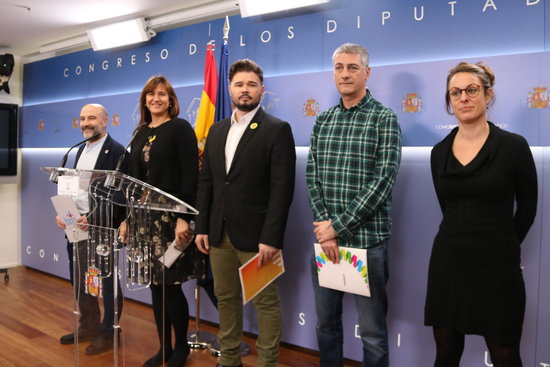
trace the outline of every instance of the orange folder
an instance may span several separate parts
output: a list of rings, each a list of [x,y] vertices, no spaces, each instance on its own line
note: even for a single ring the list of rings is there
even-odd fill
[[[258,259],[258,255],[255,256],[250,260],[239,268],[239,272],[241,283],[243,299],[243,305],[247,303],[285,271],[284,266],[283,257],[280,249],[272,258],[270,261],[258,268],[257,263]]]

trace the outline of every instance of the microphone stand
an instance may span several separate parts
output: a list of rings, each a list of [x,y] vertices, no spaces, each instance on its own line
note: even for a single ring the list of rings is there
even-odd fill
[[[68,156],[71,150],[76,147],[81,145],[82,144],[87,142],[100,136],[100,133],[98,133],[94,135],[72,146],[69,149],[63,157],[59,164],[60,168],[64,168],[68,158]]]
[[[59,165],[59,168],[64,168],[68,158],[68,156],[72,149],[100,136],[100,132],[84,140],[79,142],[75,145],[71,146],[62,158]],[[56,171],[52,171],[49,178],[51,182],[56,183],[58,182],[59,170],[54,170]]]
[[[134,140],[138,132],[138,128],[136,128],[133,133],[129,142],[124,149],[124,153],[119,157],[115,170],[106,176],[105,181],[105,186],[116,191],[120,191],[122,182],[121,178],[119,174],[123,163],[127,155],[127,151],[130,146]]]
[[[124,349],[124,339],[119,321],[118,302],[119,304],[118,298],[124,296],[123,294],[119,295],[118,288],[119,280],[120,276],[119,271],[120,254],[125,245],[120,239],[119,241],[118,229],[115,234],[115,240],[112,245],[113,251],[113,270],[112,274],[113,288],[113,294],[114,316],[113,324],[114,342],[113,346],[114,364],[115,367],[119,366],[119,353],[118,355],[119,342]],[[106,176],[104,186],[115,191],[120,191],[122,187],[121,166],[127,154],[127,150],[137,135],[138,129],[136,128],[129,142],[126,146],[123,153],[119,158],[114,171],[109,172]]]

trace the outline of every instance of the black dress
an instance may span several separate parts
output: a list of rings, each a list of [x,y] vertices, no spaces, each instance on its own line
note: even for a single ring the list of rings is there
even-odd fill
[[[131,146],[130,175],[173,195],[191,205],[195,205],[198,177],[198,153],[196,135],[187,121],[179,118],[175,118],[155,128],[143,127],[137,134]],[[189,245],[175,263],[169,268],[164,267],[159,259],[174,239],[176,222],[179,216],[188,221],[192,220],[193,216],[177,214],[172,212],[152,211],[150,222],[138,230],[153,241],[153,253],[152,284],[180,284],[188,279],[204,277],[205,269],[205,257],[193,244]]]
[[[433,148],[431,156],[432,177],[443,215],[443,219],[433,245],[429,268],[427,295],[425,309],[425,325],[447,328],[466,334],[479,334],[501,344],[518,343],[521,335],[525,308],[525,288],[520,266],[521,258],[521,244],[535,218],[537,203],[537,178],[535,165],[529,146],[523,137],[503,130],[490,123],[490,133],[485,143],[475,158],[464,167],[452,154],[452,145],[458,129],[454,129],[448,136]]]

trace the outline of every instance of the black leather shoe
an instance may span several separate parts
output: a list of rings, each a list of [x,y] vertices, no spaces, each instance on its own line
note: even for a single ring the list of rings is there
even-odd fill
[[[95,355],[103,353],[112,350],[114,342],[114,337],[112,332],[110,333],[102,333],[92,341],[92,343],[87,347],[85,351],[87,355]]]
[[[163,362],[162,355],[162,351],[159,351],[159,352],[147,360],[143,365],[143,367],[158,367],[162,366],[164,362],[168,362],[172,354],[172,351],[168,352],[167,350],[165,353],[165,359]]]
[[[217,362],[216,367],[243,367],[243,365],[242,364],[235,366],[223,365],[218,363]]]
[[[98,333],[99,333],[98,330],[84,329],[79,329],[78,332],[78,338],[79,342],[83,342],[92,340],[97,337]],[[74,333],[73,333],[62,336],[60,339],[60,343],[63,344],[74,344]]]
[[[175,349],[168,361],[167,366],[168,367],[183,367],[189,354],[189,349]]]

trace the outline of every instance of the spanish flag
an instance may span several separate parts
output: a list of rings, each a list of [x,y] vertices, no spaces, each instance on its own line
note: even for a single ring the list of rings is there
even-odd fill
[[[214,45],[210,42],[207,46],[206,55],[204,77],[204,88],[202,92],[199,109],[196,120],[195,127],[195,131],[197,138],[199,150],[199,159],[202,158],[204,147],[209,129],[214,122],[217,90],[218,86],[218,77],[214,55]]]

